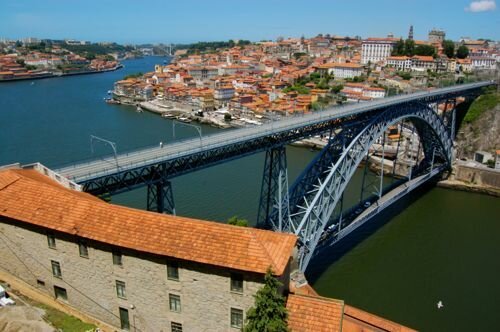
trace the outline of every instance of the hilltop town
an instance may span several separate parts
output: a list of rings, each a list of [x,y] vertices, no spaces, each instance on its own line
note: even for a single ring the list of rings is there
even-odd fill
[[[113,102],[139,105],[143,108],[171,116],[177,111],[183,111],[193,119],[201,120],[205,117],[219,118],[215,123],[223,126],[224,122],[236,125],[257,124],[263,118],[294,115],[320,110],[329,106],[349,102],[362,102],[402,93],[407,93],[492,77],[500,57],[499,44],[491,41],[462,38],[456,42],[446,39],[445,32],[440,30],[430,30],[427,40],[414,40],[412,26],[407,39],[391,36],[380,38],[342,37],[320,34],[312,38],[279,38],[275,41],[265,41],[254,43],[247,41],[235,41],[192,44],[177,50],[171,63],[165,65],[159,64],[150,72],[129,77],[115,83]]]

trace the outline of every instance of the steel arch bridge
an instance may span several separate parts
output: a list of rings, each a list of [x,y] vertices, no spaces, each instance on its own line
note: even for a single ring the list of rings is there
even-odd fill
[[[383,135],[391,125],[406,120],[413,123],[422,138],[423,153],[425,157],[417,167],[425,171],[437,164],[436,170],[451,167],[452,152],[451,121],[449,127],[438,115],[435,110],[427,105],[419,103],[409,103],[398,107],[388,108],[384,112],[373,118],[367,126],[351,126],[345,129],[345,135],[338,134],[326,149],[341,152],[330,154],[329,163],[320,163],[321,167],[316,167],[313,171],[316,175],[317,182],[303,181],[303,178],[312,178],[311,174],[303,174],[292,188],[288,223],[283,223],[282,231],[295,233],[300,240],[299,262],[301,270],[305,271],[320,240],[323,235],[336,207],[339,203],[348,184],[354,173],[375,141]],[[345,136],[352,137],[350,141]],[[348,142],[347,146],[343,145]]]
[[[397,96],[360,104],[352,104],[298,117],[290,117],[276,123],[269,123],[259,127],[234,130],[197,139],[182,141],[129,153],[116,154],[112,157],[68,166],[58,169],[57,173],[81,185],[84,191],[97,195],[120,193],[144,186],[148,187],[147,194],[148,210],[175,214],[171,179],[191,172],[263,151],[266,153],[257,224],[281,232],[293,232],[298,238],[300,270],[305,271],[316,250],[326,243],[335,243],[408,192],[450,167],[455,126],[455,103],[457,97],[476,98],[483,87],[490,86],[494,82],[480,82],[406,95]],[[400,186],[389,190],[382,188],[382,180],[377,199],[363,200],[363,186],[359,204],[349,210],[343,211],[343,194],[356,169],[373,144],[391,125],[402,121],[411,123],[413,130],[418,134],[422,149],[423,158],[410,168],[410,175],[398,182]],[[285,146],[297,140],[325,133],[330,137],[329,142],[289,188]],[[453,111],[438,114],[438,104],[452,107]]]

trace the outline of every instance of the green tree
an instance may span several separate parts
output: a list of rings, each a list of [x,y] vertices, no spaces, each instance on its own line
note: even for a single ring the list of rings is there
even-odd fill
[[[408,39],[406,39],[405,44],[405,55],[407,56],[411,56],[415,55],[415,44],[414,40]]]
[[[443,49],[443,53],[449,58],[453,58],[455,53],[455,46],[453,41],[449,40],[444,40],[442,44]]]
[[[344,86],[340,84],[341,85],[336,85],[331,88],[331,92],[334,93],[339,93],[344,87]]]
[[[396,44],[392,52],[392,55],[395,56],[400,56],[405,55],[405,43],[402,38],[396,43]]]
[[[264,286],[254,295],[256,305],[248,310],[245,325],[243,329],[244,332],[285,332],[289,331],[287,324],[288,313],[285,304],[285,299],[279,292],[279,287],[283,285],[273,276],[272,268],[269,268],[264,278],[265,282]]]
[[[419,45],[415,47],[415,52],[414,50],[415,55],[426,56],[434,56],[436,55],[436,51],[434,47],[430,45]]]
[[[457,49],[456,56],[457,58],[462,59],[466,58],[469,54],[469,50],[466,45],[462,45]]]
[[[248,227],[248,221],[245,219],[241,219],[237,216],[232,216],[234,217],[229,218],[227,222],[228,224],[238,226],[244,227]]]

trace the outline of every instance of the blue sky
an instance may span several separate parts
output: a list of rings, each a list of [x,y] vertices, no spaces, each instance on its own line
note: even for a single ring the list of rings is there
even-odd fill
[[[444,29],[448,37],[454,39],[461,37],[500,39],[500,10],[494,0],[313,0],[306,1],[284,0],[256,0],[248,1],[234,0],[230,1],[222,0],[201,1],[187,0],[176,1],[142,0],[0,0],[0,37],[15,38],[33,37],[59,39],[71,38],[95,41],[114,41],[122,43],[159,42],[184,42],[237,39],[249,39],[255,41],[265,39],[274,39],[279,36],[313,36],[319,33],[340,35],[385,36],[391,32],[396,36],[406,36],[410,24],[414,25],[416,39],[425,39],[428,31],[434,27]]]

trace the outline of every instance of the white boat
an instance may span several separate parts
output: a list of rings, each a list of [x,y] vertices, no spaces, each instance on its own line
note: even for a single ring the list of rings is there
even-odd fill
[[[188,123],[192,122],[192,120],[186,117],[179,117],[178,120],[182,122]]]
[[[137,104],[136,111],[136,112],[140,113],[143,112],[142,108],[138,105]]]
[[[163,113],[161,116],[164,118],[170,119],[175,118],[175,115],[171,113],[166,112],[168,113]]]

